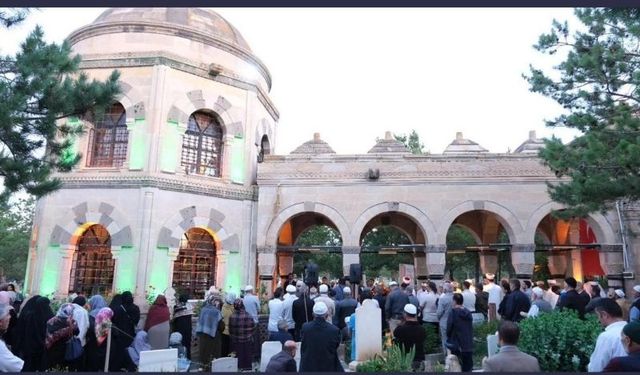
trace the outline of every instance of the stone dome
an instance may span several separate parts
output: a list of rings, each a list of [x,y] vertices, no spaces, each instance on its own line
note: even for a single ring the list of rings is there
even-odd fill
[[[304,143],[291,152],[291,154],[305,154],[309,155],[324,154],[335,154],[335,152],[328,143],[320,139],[320,133],[314,133],[314,138],[311,140]]]
[[[102,13],[93,23],[94,25],[108,23],[124,23],[133,22],[138,23],[141,21],[145,23],[154,24],[174,25],[193,30],[202,32],[221,39],[235,46],[246,50],[251,51],[249,46],[237,29],[215,11],[199,8],[111,8]]]
[[[409,154],[410,152],[405,145],[401,142],[395,139],[390,131],[386,131],[385,134],[385,138],[378,140],[376,144],[368,152],[369,154],[382,153],[400,153]]]
[[[456,132],[456,139],[444,150],[443,154],[464,154],[485,153],[489,151],[484,148],[477,143],[471,140],[464,138],[462,132]]]

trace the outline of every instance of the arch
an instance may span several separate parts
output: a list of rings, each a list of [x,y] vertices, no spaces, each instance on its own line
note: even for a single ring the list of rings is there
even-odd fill
[[[307,212],[317,213],[325,216],[335,225],[343,241],[343,247],[346,243],[345,240],[350,233],[348,224],[337,210],[327,205],[316,202],[301,202],[292,205],[280,211],[272,221],[267,230],[266,243],[267,246],[276,246],[279,233],[283,225],[293,217],[299,214]]]
[[[507,233],[511,243],[522,243],[523,239],[523,229],[521,223],[513,213],[507,208],[493,201],[479,200],[475,201],[469,200],[459,204],[448,211],[440,223],[438,234],[439,243],[446,243],[446,236],[448,229],[453,223],[457,217],[467,212],[481,210],[494,214]]]
[[[68,291],[82,292],[86,295],[91,295],[101,293],[108,293],[113,289],[116,260],[113,257],[111,239],[110,233],[103,225],[90,223],[90,225],[84,225],[79,228],[74,250],[69,275]]]
[[[191,114],[200,110],[212,110],[219,116],[222,121],[222,126],[226,135],[240,136],[244,137],[244,127],[241,120],[235,120],[242,118],[240,115],[234,116],[233,113],[240,110],[235,107],[223,96],[208,92],[203,93],[203,90],[193,90],[178,98],[170,107],[168,114],[167,120],[178,123],[185,127]]]
[[[224,249],[231,250],[240,250],[240,239],[238,234],[232,233],[226,230],[224,226],[225,215],[214,208],[201,206],[189,206],[180,210],[169,218],[160,229],[156,245],[156,248],[180,249],[180,241],[184,233],[191,228],[196,227],[207,230],[213,236],[217,251]]]
[[[465,231],[470,235],[471,235],[476,243],[477,245],[482,244],[482,240],[475,231],[466,225],[459,223],[454,223],[448,228],[450,228],[455,225],[461,228]],[[448,229],[447,229],[447,235],[448,233]]]
[[[266,134],[262,136],[262,138],[260,142],[259,150],[257,159],[258,163],[260,163],[264,160],[264,156],[266,155],[270,155],[271,153],[271,147],[269,139],[267,135]]]
[[[187,128],[183,137],[181,151],[181,165],[190,174],[205,175],[215,177],[221,177],[221,173],[223,150],[223,132],[220,118],[215,112],[200,110],[191,114],[189,118]]]
[[[129,144],[129,128],[127,124],[127,113],[123,104],[116,100],[100,118],[94,117],[88,133],[88,137],[86,157],[86,165],[90,167],[122,167],[128,158]]]
[[[257,125],[255,131],[255,146],[260,147],[260,142],[265,135],[267,136],[269,140],[274,140],[273,132],[273,128],[270,121],[265,118],[262,118]]]
[[[369,222],[378,215],[387,212],[396,212],[404,214],[414,221],[425,237],[425,243],[432,243],[437,238],[435,227],[429,217],[419,209],[409,204],[402,202],[383,202],[370,207],[361,213],[356,220],[351,231],[350,240],[349,244],[353,246],[359,246],[361,233]]]
[[[128,84],[125,80],[121,79],[120,78],[119,83],[121,90],[120,94],[114,98],[123,105],[126,111],[126,123],[131,123],[136,119],[141,119],[145,117],[145,108],[144,101],[145,97],[142,93],[136,86]]]
[[[110,233],[112,246],[133,246],[132,230],[125,216],[112,205],[105,202],[91,201],[85,201],[75,206],[65,215],[64,219],[60,221],[64,225],[57,225],[53,228],[48,244],[65,248],[77,245],[78,237],[85,229],[94,224],[100,224]]]
[[[211,285],[215,284],[217,273],[217,263],[216,259],[218,251],[215,235],[209,228],[197,227],[193,227],[186,230],[183,234],[176,258],[173,262],[172,275],[172,283],[180,288],[182,292],[186,292],[194,298],[204,298],[204,292]]]
[[[585,218],[593,230],[596,237],[599,243],[608,244],[614,244],[619,243],[612,225],[606,217],[600,213],[592,213]],[[525,233],[525,238],[531,241],[525,243],[532,243],[538,226],[542,219],[553,211],[563,209],[564,206],[554,201],[550,201],[539,206],[529,217]]]

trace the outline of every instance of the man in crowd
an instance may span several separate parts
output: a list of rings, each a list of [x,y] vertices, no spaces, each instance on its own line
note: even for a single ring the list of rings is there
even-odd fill
[[[484,287],[482,283],[476,283],[476,298],[475,309],[477,313],[482,313],[486,320],[488,313],[488,301],[489,295],[485,290],[484,292]]]
[[[452,307],[447,322],[446,333],[447,337],[446,346],[450,349],[452,354],[456,355],[460,359],[461,365],[462,372],[471,372],[473,367],[473,329],[471,313],[463,306],[463,297],[459,292],[452,295]]]
[[[271,358],[265,370],[266,373],[275,372],[279,373],[282,372],[297,372],[297,368],[296,363],[294,358],[296,354],[297,349],[296,342],[290,340],[285,342],[283,346],[283,350]]]
[[[589,313],[593,312],[594,309],[598,302],[601,298],[600,294],[601,292],[599,285],[592,285],[591,288],[591,297],[590,301],[585,308],[585,313]]]
[[[463,292],[462,290],[463,302],[464,306],[469,312],[474,313],[475,311],[476,296],[471,289],[471,283],[467,280],[463,282]]]
[[[436,314],[438,318],[439,322],[441,341],[444,353],[446,353],[447,329],[448,318],[452,308],[453,289],[453,285],[449,282],[445,282],[443,285],[443,292],[440,296],[438,300]]]
[[[542,289],[538,287],[534,287],[532,290],[531,303],[530,309],[526,313],[522,311],[521,316],[526,317],[537,317],[541,313],[549,313],[553,311],[552,310],[550,303],[543,299],[544,293]]]
[[[328,310],[327,318],[327,322],[332,323],[333,316],[335,315],[335,302],[328,296],[329,288],[327,284],[321,284],[319,287],[319,291],[320,295],[314,300],[315,303],[322,302],[324,303]]]
[[[512,279],[509,284],[511,292],[505,297],[504,314],[503,319],[517,322],[524,318],[520,313],[524,313],[528,312],[530,308],[530,299],[520,290],[521,285],[519,279]]]
[[[284,345],[285,342],[289,340],[293,340],[293,336],[289,333],[288,328],[288,324],[286,320],[282,319],[277,322],[277,326],[278,330],[277,332],[271,331],[269,334],[268,341],[280,341]]]
[[[426,333],[417,319],[417,309],[414,305],[409,303],[404,306],[404,323],[398,326],[393,333],[394,340],[404,348],[405,352],[409,352],[413,347],[415,351],[412,367],[415,371],[422,371],[422,364],[425,358],[424,353],[424,344]]]
[[[389,330],[393,333],[395,329],[401,322],[403,315],[404,307],[409,301],[408,297],[401,288],[399,288],[396,282],[392,281],[389,285],[392,290],[386,298],[385,307],[385,314],[388,318]]]
[[[254,289],[252,285],[247,285],[244,289],[245,295],[244,293],[243,302],[245,307],[245,311],[254,319],[254,323],[258,324],[258,315],[260,311],[260,302],[257,296],[253,293]]]
[[[571,277],[565,278],[565,294],[561,296],[556,308],[561,309],[572,309],[577,311],[581,320],[584,316],[584,313],[586,305],[585,301],[579,294],[576,290],[577,286],[577,282],[575,278]]]
[[[314,302],[309,296],[307,292],[307,286],[304,285],[300,287],[300,297],[293,302],[292,309],[292,316],[295,323],[295,327],[294,338],[298,342],[300,339],[300,335],[301,329],[304,323],[308,322],[313,320],[313,308]]]
[[[525,293],[530,300],[532,297],[532,288],[531,290],[532,285],[531,281],[527,280],[524,280],[522,284],[522,289],[523,293]]]
[[[541,372],[537,358],[522,352],[518,349],[517,345],[519,338],[520,330],[516,323],[509,321],[502,321],[499,327],[498,335],[499,339],[500,349],[499,353],[489,358],[484,358],[482,366],[484,372]]]
[[[338,279],[338,283],[334,286],[333,290],[335,294],[335,301],[339,301],[343,299],[344,297],[343,290],[346,285],[345,286],[346,281],[346,277],[342,277]]]
[[[623,290],[619,289],[615,289],[617,290],[614,290],[614,295],[613,297],[618,305],[620,306],[623,313],[623,320],[627,321],[628,323],[629,319],[629,314],[631,307],[631,303],[625,298],[626,296]]]
[[[494,283],[495,275],[491,273],[486,273],[484,280],[484,291],[488,293],[488,317],[489,321],[497,320],[497,310],[500,303],[502,299],[502,288]]]
[[[622,312],[620,306],[613,300],[609,298],[602,298],[595,308],[595,312],[601,324],[604,328],[604,332],[600,333],[597,339],[596,344],[588,365],[588,372],[602,372],[604,368],[612,358],[627,355],[621,341],[621,333],[626,323],[622,318]]]
[[[613,357],[611,360],[603,370],[603,372],[633,372],[640,373],[640,322],[632,322],[625,325],[622,331],[622,336],[621,340],[625,351],[628,355],[627,356]]]
[[[301,353],[300,372],[343,372],[344,370],[339,360],[337,350],[341,340],[339,329],[325,320],[328,313],[327,306],[322,302],[316,302],[313,308],[314,320],[303,325],[301,336]]]
[[[584,285],[582,282],[577,282],[577,285],[576,290],[581,298],[582,298],[585,306],[590,302],[591,297],[589,293],[585,290]]]
[[[640,285],[635,285],[633,288],[633,301],[630,310],[629,315],[629,319],[631,322],[636,321],[640,321]]]
[[[343,290],[344,299],[337,302],[335,308],[335,312],[333,324],[337,326],[341,331],[344,337],[346,335],[344,331],[346,326],[345,318],[350,316],[354,313],[358,303],[352,296],[352,292],[350,287],[345,287]]]
[[[290,334],[295,337],[295,322],[293,318],[293,302],[298,298],[296,295],[297,290],[295,286],[290,284],[286,288],[287,293],[284,297],[283,306],[283,318],[287,321],[288,325],[288,329]]]

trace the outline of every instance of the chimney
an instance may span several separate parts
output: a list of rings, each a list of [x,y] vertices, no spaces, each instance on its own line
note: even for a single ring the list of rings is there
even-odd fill
[[[529,133],[529,140],[531,141],[535,141],[537,139],[536,135],[536,131],[534,130],[530,130]]]
[[[320,133],[316,132],[315,134],[314,132],[313,138],[314,142],[319,142],[320,140]]]
[[[386,131],[385,134],[385,140],[391,140],[393,139],[392,134],[390,131]]]
[[[461,132],[456,132],[456,140],[459,141],[463,140],[464,139],[463,137],[463,133]]]

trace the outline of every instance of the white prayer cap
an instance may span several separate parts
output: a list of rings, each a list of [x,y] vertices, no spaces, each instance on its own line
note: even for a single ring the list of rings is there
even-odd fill
[[[298,287],[298,288],[305,285],[303,281],[302,280],[298,280],[296,283],[296,287]]]
[[[351,294],[351,290],[350,287],[344,287],[343,289],[343,293],[346,294],[350,295]]]
[[[321,284],[319,288],[319,292],[322,294],[327,294],[328,292],[328,286],[325,284]]]
[[[537,297],[542,298],[544,294],[544,291],[539,287],[535,287],[532,289],[532,293],[536,295]]]
[[[286,287],[286,292],[289,293],[295,293],[296,291],[296,287],[294,285],[290,284]]]
[[[616,295],[620,298],[624,298],[625,296],[625,294],[621,289],[617,289],[614,291]]]
[[[633,290],[639,293],[640,293],[640,285],[635,285],[633,288]]]
[[[398,285],[397,282],[393,281],[392,280],[389,284],[389,286],[396,286]]]
[[[253,286],[249,285],[247,285],[246,287],[245,285],[244,291],[246,292],[253,291]]]
[[[316,302],[313,307],[313,311],[314,315],[319,316],[324,316],[328,311],[328,309],[325,303],[321,301],[320,302]]]
[[[416,306],[410,303],[404,306],[404,311],[409,314],[411,315],[415,315],[417,314],[417,310]]]
[[[486,273],[485,275],[485,279],[486,278],[490,280],[494,280],[495,279],[495,275],[491,273]]]

